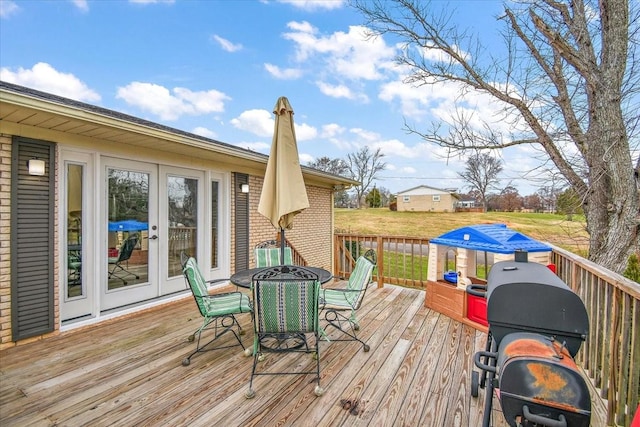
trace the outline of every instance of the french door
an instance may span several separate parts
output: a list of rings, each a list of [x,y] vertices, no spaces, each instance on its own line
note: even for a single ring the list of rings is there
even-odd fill
[[[214,173],[213,189],[206,185],[204,171],[108,157],[101,157],[85,153],[63,152],[60,179],[63,184],[61,217],[62,221],[61,258],[61,320],[66,321],[86,317],[94,317],[103,312],[150,300],[187,289],[182,273],[180,258],[182,253],[196,257],[207,274],[214,277],[225,273],[220,264],[226,266],[228,261],[219,246],[227,241],[218,235],[220,227],[220,183],[224,179]],[[211,236],[205,232],[209,227],[213,231]],[[212,215],[207,214],[208,209],[213,209]],[[213,199],[208,205],[203,201]]]
[[[155,298],[159,295],[158,270],[159,239],[166,231],[159,228],[158,215],[158,166],[154,164],[119,159],[103,158],[102,181],[104,185],[103,214],[100,228],[102,237],[101,242],[103,280],[100,307],[101,311],[107,310]]]
[[[160,295],[166,295],[186,289],[186,283],[182,274],[181,259],[181,253],[201,259],[205,237],[203,233],[205,216],[204,211],[204,172],[173,167],[160,166],[160,204],[159,223],[164,231],[160,240]]]

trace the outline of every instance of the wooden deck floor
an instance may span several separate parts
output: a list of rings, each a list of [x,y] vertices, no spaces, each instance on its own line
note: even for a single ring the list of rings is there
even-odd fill
[[[258,377],[253,381],[257,396],[251,400],[245,399],[252,361],[237,347],[195,355],[189,367],[182,366],[181,361],[195,346],[185,338],[202,323],[191,297],[164,307],[3,351],[0,355],[0,426],[78,426],[82,425],[103,426],[198,426],[202,425],[239,426],[311,425],[326,426],[481,426],[484,390],[477,399],[469,396],[473,354],[484,347],[485,335],[424,307],[424,291],[387,285],[383,288],[371,287],[361,310],[361,334],[372,348],[366,354],[357,343],[321,342],[322,397],[315,397],[313,377],[307,376],[278,376]],[[295,366],[303,370],[314,361],[303,355],[269,355],[264,364]],[[506,426],[495,398],[492,426]],[[251,331],[250,316],[239,317],[244,328]],[[346,400],[357,404],[356,410],[344,410]],[[243,339],[248,345],[253,336],[250,332]]]

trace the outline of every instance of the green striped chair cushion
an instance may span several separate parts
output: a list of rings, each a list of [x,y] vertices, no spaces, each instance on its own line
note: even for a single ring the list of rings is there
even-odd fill
[[[354,308],[358,306],[364,293],[363,291],[370,283],[374,266],[369,260],[360,255],[350,276],[346,287],[346,291],[340,290],[325,289],[323,292],[323,308]]]
[[[293,265],[292,249],[289,247],[285,247],[284,260],[283,264],[280,262],[281,252],[281,248],[255,248],[254,251],[256,267],[268,267],[282,265]]]
[[[202,315],[206,317],[214,317],[228,314],[239,313],[247,313],[252,311],[249,298],[245,295],[239,292],[233,292],[215,295],[209,295],[206,282],[199,268],[195,259],[191,257],[187,261],[183,270]]]
[[[254,288],[254,296],[256,319],[256,328],[259,333],[315,332],[318,330],[318,302],[319,282],[315,280],[302,280],[293,282],[263,281],[258,281]]]

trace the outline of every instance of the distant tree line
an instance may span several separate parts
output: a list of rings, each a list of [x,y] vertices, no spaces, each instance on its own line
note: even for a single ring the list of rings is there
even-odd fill
[[[540,188],[536,193],[525,196],[520,195],[518,189],[510,184],[501,189],[498,185],[503,168],[501,160],[484,153],[478,153],[468,158],[464,171],[458,175],[465,180],[464,188],[469,188],[468,192],[458,194],[466,200],[473,200],[476,206],[481,206],[486,211],[508,211],[552,212],[566,215],[571,220],[574,214],[583,214],[581,201],[575,191],[568,186],[554,181]],[[335,207],[349,208],[372,207],[394,207],[395,197],[388,188],[376,186],[376,175],[387,165],[381,159],[385,156],[378,150],[372,151],[366,146],[357,152],[348,155],[347,159],[323,157],[306,164],[310,167],[337,175],[353,179],[361,183],[350,190],[336,190],[334,197]]]

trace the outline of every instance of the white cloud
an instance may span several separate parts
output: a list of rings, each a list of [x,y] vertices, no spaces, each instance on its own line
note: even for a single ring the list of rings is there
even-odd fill
[[[318,134],[318,132],[316,128],[305,123],[300,123],[300,124],[295,121],[295,115],[294,118],[294,124],[296,136],[297,141],[303,141],[312,140],[316,138]]]
[[[413,167],[408,166],[400,169],[401,172],[406,174],[409,175],[415,174],[418,171]]]
[[[0,0],[0,18],[8,18],[12,15],[17,13],[21,9],[20,8],[15,1],[7,0]]]
[[[345,4],[345,0],[277,0],[281,3],[289,4],[295,7],[306,11],[327,10],[331,10],[341,8]]]
[[[323,62],[325,76],[331,76],[336,79],[363,80],[380,80],[384,75],[380,72],[388,67],[393,61],[394,49],[386,45],[382,36],[368,39],[366,35],[367,29],[362,26],[350,26],[348,33],[339,31],[327,36],[318,35],[318,30],[307,22],[291,22],[286,25],[292,31],[285,33],[282,37],[295,43],[295,61],[304,62],[313,59]]]
[[[305,165],[315,160],[314,156],[311,155],[306,153],[300,153],[299,151],[299,161],[301,165]]]
[[[72,3],[79,9],[84,12],[88,12],[89,10],[89,8],[87,0],[72,0]]]
[[[316,84],[322,93],[333,98],[343,98],[350,99],[361,98],[364,102],[369,101],[365,94],[357,95],[352,92],[350,88],[345,85],[341,84],[337,85],[333,85],[324,82],[318,81]]]
[[[217,35],[213,35],[211,38],[221,46],[223,50],[227,51],[228,52],[235,52],[240,50],[243,48],[242,44],[235,44],[228,40],[224,38]]]
[[[362,140],[369,144],[379,141],[380,137],[380,135],[374,132],[359,128],[353,128],[348,131],[356,135]]]
[[[212,138],[212,139],[217,137],[217,135],[215,132],[204,127],[197,127],[192,130],[192,133],[208,138]]]
[[[322,93],[331,97],[336,98],[342,98],[353,99],[354,97],[351,91],[347,86],[343,85],[332,85],[327,83],[321,82],[316,82],[316,84]]]
[[[322,129],[321,137],[326,138],[330,138],[340,134],[344,133],[346,129],[338,124],[333,123],[331,124],[324,125],[323,124]]]
[[[239,129],[247,131],[259,136],[266,137],[271,137],[273,134],[275,122],[272,113],[263,109],[253,109],[245,111],[235,118],[230,121],[233,126]]]
[[[256,152],[260,152],[268,155],[270,149],[271,143],[259,142],[242,142],[240,143],[234,143],[233,145]]]
[[[118,88],[116,97],[123,100],[129,104],[159,116],[162,120],[175,120],[184,115],[200,115],[215,112],[224,112],[224,101],[232,99],[221,92],[215,90],[195,92],[185,88],[178,87],[173,89],[173,93],[168,89],[162,86],[150,83],[138,82],[132,82],[126,86]]]
[[[260,109],[246,110],[236,118],[232,119],[230,122],[234,127],[254,134],[258,136],[271,138],[273,137],[275,122],[275,116],[266,110]],[[315,127],[302,123],[296,123],[294,114],[294,123],[297,142],[311,140],[317,137],[318,132]]]
[[[99,94],[93,90],[89,88],[86,84],[70,73],[64,73],[56,70],[48,63],[41,62],[36,64],[30,69],[19,68],[15,71],[5,67],[0,68],[0,79],[7,82],[40,90],[53,94],[85,102],[98,102],[102,99]]]
[[[431,48],[418,48],[418,49],[424,57],[425,59],[437,62],[449,63],[454,61],[452,57],[448,54],[439,49]],[[456,45],[452,45],[453,50],[465,60],[471,60],[471,55],[467,52],[466,52],[461,49]]]
[[[295,68],[281,68],[273,64],[265,63],[264,66],[267,72],[275,78],[282,80],[290,80],[297,79],[302,76],[303,73],[301,69]]]

